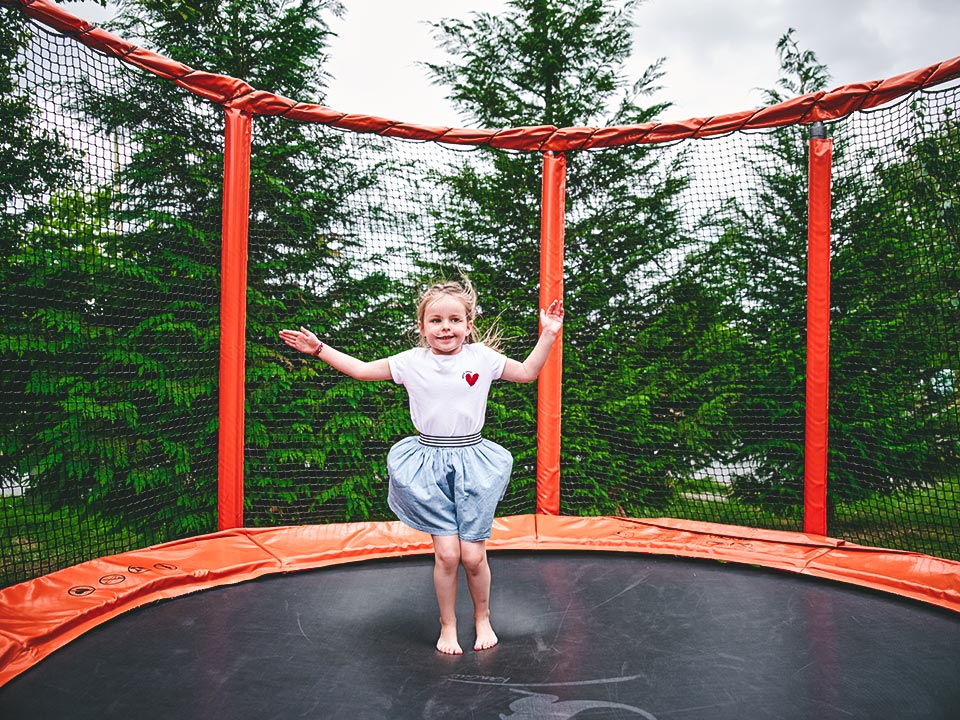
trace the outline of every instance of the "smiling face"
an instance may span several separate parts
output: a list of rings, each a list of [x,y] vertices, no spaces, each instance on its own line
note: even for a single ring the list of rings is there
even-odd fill
[[[467,337],[473,330],[473,324],[466,306],[462,300],[448,295],[442,295],[426,303],[418,323],[420,334],[434,354],[451,355],[458,353]]]

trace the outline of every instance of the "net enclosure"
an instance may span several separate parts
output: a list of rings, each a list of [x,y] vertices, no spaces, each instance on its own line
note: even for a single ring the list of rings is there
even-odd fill
[[[74,629],[36,629],[28,652],[1,623],[8,677],[114,612],[117,593],[131,606],[221,582],[359,557],[426,552],[428,544],[397,527],[386,503],[386,451],[413,431],[403,390],[391,383],[358,383],[281,344],[277,330],[302,324],[331,345],[368,360],[399,352],[416,342],[415,301],[433,279],[467,274],[480,293],[480,325],[497,325],[508,356],[523,356],[537,339],[537,308],[560,296],[568,310],[563,335],[537,385],[497,384],[490,397],[485,435],[512,450],[516,463],[491,546],[589,547],[729,559],[838,578],[960,608],[960,126],[957,118],[960,58],[884,80],[799,97],[780,104],[724,116],[623,127],[468,129],[417,126],[298,102],[155,55],[72,16],[51,2],[2,0],[3,164],[0,275],[0,485],[0,562],[5,608],[19,607],[45,582],[83,608]],[[246,547],[202,580],[162,553],[148,567],[131,554],[150,547],[189,547]],[[283,546],[267,559],[244,554],[265,542]],[[290,549],[293,537],[310,541],[310,552]]]

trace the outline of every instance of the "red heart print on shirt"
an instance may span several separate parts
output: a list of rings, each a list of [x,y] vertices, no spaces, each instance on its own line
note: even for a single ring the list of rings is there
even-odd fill
[[[479,373],[474,373],[467,372],[463,375],[469,386],[473,387],[479,378]]]

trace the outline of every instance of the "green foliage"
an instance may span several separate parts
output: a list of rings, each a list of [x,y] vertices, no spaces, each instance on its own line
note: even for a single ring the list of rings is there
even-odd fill
[[[101,557],[135,548],[149,547],[163,537],[152,534],[137,534],[131,527],[117,525],[113,518],[106,518],[83,509],[68,506],[54,507],[46,503],[34,492],[28,496],[12,497],[0,497],[0,546],[6,550],[0,555],[0,588],[97,557]]]
[[[880,157],[868,149],[857,164],[871,170],[868,178],[857,178],[856,201],[841,207],[835,250],[834,275],[836,369],[832,376],[831,449],[830,462],[832,495],[838,502],[925,488],[931,478],[947,476],[960,462],[960,390],[956,381],[960,374],[960,310],[958,306],[960,254],[956,213],[960,175],[960,132],[952,111],[947,110],[942,117],[926,118],[921,103],[911,108],[917,122],[926,125],[918,140],[900,142],[896,152]]]
[[[137,544],[214,530],[216,501],[223,126],[222,112],[166,81],[118,67],[108,76],[20,81],[30,29],[6,9],[0,37],[0,359],[0,430],[0,484],[29,486],[26,498],[6,499],[0,533],[42,570]],[[790,127],[763,135],[756,155],[739,159],[757,186],[706,210],[687,207],[694,173],[686,150],[643,146],[567,154],[565,261],[563,512],[641,515],[653,513],[797,529],[802,497],[806,287],[807,139],[804,128]],[[385,458],[389,445],[412,430],[404,392],[393,385],[355,382],[277,341],[280,327],[309,326],[330,344],[367,360],[405,349],[418,285],[465,270],[481,294],[482,324],[496,322],[508,356],[524,357],[537,336],[542,157],[483,149],[445,164],[405,160],[394,144],[270,118],[257,118],[252,142],[246,322],[245,515],[248,525],[387,518]],[[918,132],[894,143],[859,143],[838,124],[834,134],[830,503],[842,526],[863,533],[872,508],[900,523],[911,537],[943,529],[960,459],[960,237],[958,233],[960,130],[952,110],[935,111],[922,99],[906,112]],[[605,126],[650,122],[669,106],[645,105],[662,74],[659,60],[633,83],[623,75],[637,2],[513,0],[502,14],[478,13],[433,25],[451,59],[426,66],[471,125]],[[322,0],[210,3],[127,0],[113,30],[198,69],[224,73],[286,96],[323,102],[328,15],[341,12],[340,3]],[[499,384],[489,398],[487,435],[513,452],[516,469],[503,508],[528,512],[535,494],[536,385]],[[787,32],[777,45],[783,73],[768,102],[826,88],[827,70]],[[40,530],[42,524],[77,528],[60,536]],[[70,138],[74,126],[89,129],[89,143]]]
[[[565,509],[584,513],[641,514],[664,505],[675,493],[673,482],[710,460],[710,449],[719,443],[726,401],[722,394],[708,401],[694,400],[694,387],[713,382],[700,350],[700,335],[722,332],[708,305],[694,305],[700,299],[694,280],[663,276],[661,268],[688,240],[681,231],[677,198],[687,184],[682,157],[672,160],[656,149],[637,147],[608,152],[569,154],[566,187],[568,220],[565,232],[564,425],[563,468]],[[655,62],[637,82],[629,83],[621,70],[629,54],[634,3],[513,1],[502,15],[475,13],[470,21],[446,20],[434,26],[442,46],[454,57],[449,63],[429,65],[436,81],[450,88],[449,96],[471,121],[492,125],[552,124],[570,126],[646,123],[668,106],[641,107],[637,100],[655,92],[661,64]],[[443,178],[457,202],[440,215],[442,253],[449,263],[466,268],[485,298],[484,305],[525,352],[536,336],[537,287],[531,280],[539,276],[541,158],[493,152],[482,170],[465,165]],[[666,347],[677,356],[659,355]]]
[[[215,529],[219,339],[219,287],[223,122],[219,112],[170,83],[114,65],[116,76],[83,75],[59,95],[63,122],[95,128],[97,138],[89,145],[114,147],[112,167],[90,162],[81,174],[82,151],[66,151],[51,131],[31,130],[51,122],[30,123],[41,104],[26,97],[17,107],[23,122],[3,126],[23,152],[22,165],[9,164],[16,185],[7,206],[19,209],[3,258],[4,320],[0,347],[4,353],[4,392],[19,393],[18,412],[3,415],[17,426],[2,434],[4,474],[16,483],[28,476],[32,492],[54,506],[105,507],[111,521],[133,527],[146,523],[166,539]],[[272,239],[273,246],[250,245],[250,367],[252,395],[276,395],[284,380],[260,367],[277,365],[275,321],[267,333],[257,322],[262,307],[270,308],[286,290],[276,279],[285,273],[300,272],[333,254],[317,227],[338,212],[342,199],[361,184],[348,166],[312,175],[304,166],[305,157],[315,164],[331,147],[301,126],[276,123],[261,128],[252,170],[251,229]],[[340,9],[337,3],[198,5],[130,2],[124,5],[115,29],[189,64],[242,77],[302,98],[323,84],[318,64],[329,32],[320,13]],[[280,205],[263,188],[287,192]],[[254,413],[248,421],[254,430],[266,422]]]
[[[6,407],[13,407],[14,399],[27,396],[35,386],[45,393],[53,389],[31,379],[31,371],[23,364],[34,362],[38,352],[49,354],[57,349],[34,331],[33,323],[37,320],[48,327],[56,318],[43,317],[43,304],[26,301],[29,287],[45,288],[49,274],[56,274],[59,269],[47,267],[49,248],[31,246],[28,230],[42,219],[48,197],[69,178],[77,161],[56,132],[43,128],[37,101],[27,89],[18,87],[16,79],[26,66],[20,54],[30,41],[30,28],[19,15],[5,11],[0,26],[0,114],[5,119],[0,125],[0,205],[5,209],[0,218],[0,295],[4,300],[0,305],[0,395]],[[30,420],[29,408],[17,412],[0,412],[0,485],[7,486],[22,482],[27,471],[18,455],[16,439]],[[77,321],[64,316],[65,321]]]
[[[324,517],[344,520],[386,516],[381,467],[388,439],[396,437],[397,394],[329,375],[313,358],[295,357],[279,342],[276,331],[292,323],[309,326],[330,342],[365,336],[367,327],[399,327],[395,299],[402,290],[382,272],[371,271],[372,258],[354,228],[358,204],[350,199],[371,189],[388,169],[378,164],[361,168],[343,136],[314,126],[259,119],[253,140],[247,280],[245,518],[252,525],[300,522]],[[199,67],[242,78],[256,86],[302,100],[316,95],[326,84],[323,63],[329,30],[322,16],[342,10],[337,2],[259,3],[238,1],[214,6],[207,4],[132,3],[118,23],[126,35],[142,33],[165,53]],[[148,195],[178,185],[176,194],[188,202],[177,210],[178,217],[220,207],[217,165],[200,160],[219,142],[220,123],[192,111],[183,114],[197,119],[181,125],[159,111],[147,123],[164,142],[154,145],[173,153],[159,158],[146,142],[129,169],[144,184],[138,191]],[[384,349],[344,341],[343,349],[368,357]],[[125,107],[120,115],[125,122],[146,120],[135,108]],[[197,179],[195,190],[184,193],[184,177]],[[158,103],[171,103],[166,92],[157,95]],[[147,86],[139,95],[158,92]],[[192,102],[188,95],[171,102]],[[376,214],[376,206],[362,212]]]
[[[958,461],[957,406],[957,334],[956,281],[940,276],[958,264],[955,222],[949,215],[957,199],[957,129],[950,112],[932,122],[920,139],[902,140],[893,148],[853,139],[840,124],[833,128],[831,343],[829,478],[829,507],[923,487],[934,477],[944,476]],[[732,296],[741,299],[732,319],[745,341],[743,394],[732,417],[741,433],[733,447],[732,459],[748,469],[733,480],[734,493],[741,500],[784,515],[799,514],[802,504],[806,286],[806,139],[800,127],[776,130],[760,145],[761,157],[748,160],[761,180],[758,205],[750,210],[734,200],[721,215],[722,237],[704,256],[701,267],[737,279]],[[829,77],[812,52],[800,52],[790,32],[778,44],[783,72],[779,86],[793,93],[823,90]],[[775,430],[753,435],[742,431],[758,424]],[[772,89],[767,98],[773,103],[784,99]],[[924,120],[919,108],[914,108],[918,122]]]
[[[475,12],[470,20],[446,19],[433,25],[439,46],[452,57],[448,63],[426,64],[437,83],[448,87],[448,98],[478,127],[513,127],[531,125],[573,126],[608,113],[610,98],[624,91],[622,103],[629,107],[637,94],[651,90],[650,82],[658,76],[659,62],[636,85],[628,86],[621,70],[632,49],[632,16],[637,0],[616,3],[600,0],[561,2],[554,0],[512,0],[503,14]]]

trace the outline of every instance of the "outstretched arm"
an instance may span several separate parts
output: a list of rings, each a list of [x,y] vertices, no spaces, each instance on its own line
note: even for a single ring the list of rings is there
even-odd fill
[[[562,329],[564,314],[563,303],[555,299],[547,309],[541,308],[540,315],[541,333],[537,343],[523,363],[507,358],[501,378],[513,382],[531,382],[536,379],[547,360],[557,337]]]
[[[369,362],[365,362],[322,343],[313,332],[301,326],[299,330],[281,330],[279,334],[281,339],[289,346],[301,352],[314,355],[341,372],[356,379],[371,381],[392,379],[388,360],[384,358]]]

